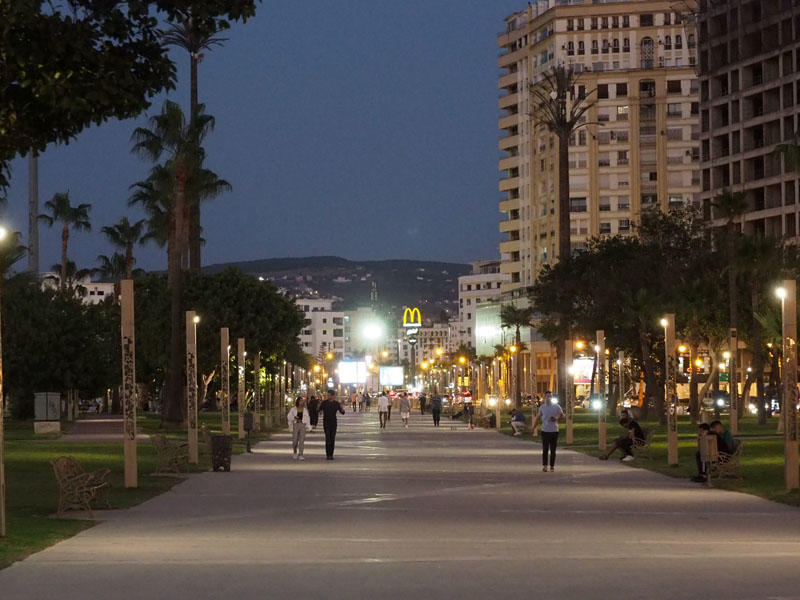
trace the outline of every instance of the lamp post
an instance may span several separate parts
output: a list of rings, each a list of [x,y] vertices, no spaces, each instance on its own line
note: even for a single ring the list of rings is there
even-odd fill
[[[244,419],[245,405],[245,339],[240,337],[237,340],[237,404],[238,430],[238,439],[245,439]]]
[[[625,361],[625,355],[624,351],[619,351],[617,360],[618,370],[619,399],[619,407],[618,414],[623,409],[625,393],[624,382],[623,366]]]
[[[795,280],[784,280],[776,293],[781,300],[782,328],[782,386],[783,390],[781,412],[784,427],[785,481],[787,490],[794,490],[800,488],[800,474],[798,470],[797,406],[797,347],[796,286]]]
[[[123,444],[124,468],[125,473],[124,478],[126,488],[138,488],[137,448],[136,439],[136,387],[135,364],[134,303],[134,290],[133,279],[121,280],[120,289],[120,297],[122,361]]]
[[[187,417],[189,462],[196,465],[199,461],[198,439],[197,375],[197,360],[196,327],[200,320],[194,311],[186,311],[186,375],[187,397]]]
[[[667,433],[668,463],[671,467],[679,464],[678,455],[677,410],[677,392],[675,346],[675,316],[671,312],[661,319],[660,323],[665,332],[665,407],[667,411]]]
[[[230,365],[230,354],[229,331],[227,327],[220,328],[220,362],[221,392],[221,410],[222,430],[224,435],[230,435],[230,375],[229,371]]]
[[[5,537],[6,533],[5,491],[4,452],[4,405],[3,382],[2,355],[2,331],[1,333],[2,325],[0,322],[0,537]],[[3,242],[8,235],[8,231],[4,227],[0,227],[0,242]],[[2,279],[4,274],[0,270],[0,295],[2,290]]]
[[[571,445],[574,441],[574,426],[573,428],[574,403],[572,397],[572,391],[573,384],[572,379],[573,375],[572,358],[573,343],[572,339],[566,339],[564,345],[564,354],[565,376],[564,378],[565,386],[564,390],[559,390],[564,403],[566,438],[566,443]]]
[[[254,431],[257,432],[261,431],[262,416],[261,377],[260,376],[261,366],[260,361],[261,357],[261,353],[259,350],[255,355],[253,361],[254,365],[253,369],[254,373],[254,425]]]
[[[598,383],[597,388],[599,397],[600,405],[598,412],[598,449],[605,452],[607,445],[607,403],[605,370],[605,337],[604,330],[597,330],[595,350],[597,354],[597,375]]]

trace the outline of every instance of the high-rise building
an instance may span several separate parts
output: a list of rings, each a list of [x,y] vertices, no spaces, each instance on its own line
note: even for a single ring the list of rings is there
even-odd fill
[[[725,221],[716,218],[711,200],[725,189],[745,193],[748,207],[742,221],[743,234],[798,238],[798,177],[775,151],[776,145],[793,139],[800,125],[800,0],[700,0],[698,22],[701,104],[702,190],[699,197],[717,226]]]
[[[500,261],[494,261],[481,261],[472,263],[472,273],[458,277],[459,309],[456,333],[458,343],[475,348],[476,346],[476,333],[475,329],[478,304],[494,301],[500,298],[502,284],[510,280],[509,274],[500,273]]]
[[[332,353],[335,360],[341,360],[345,354],[344,313],[333,309],[333,299],[317,298],[296,298],[295,303],[304,314],[304,325],[299,336],[302,351],[322,361],[328,353]]]
[[[501,288],[504,293],[532,285],[542,266],[558,259],[558,140],[532,116],[531,85],[542,85],[543,75],[558,65],[572,68],[579,76],[568,102],[591,102],[583,124],[572,137],[569,150],[571,246],[578,249],[594,236],[630,233],[640,211],[651,206],[663,209],[692,201],[699,188],[699,87],[695,69],[696,35],[693,22],[684,11],[686,2],[670,0],[636,0],[601,2],[586,0],[541,0],[506,18],[506,30],[497,39],[502,52],[498,63],[503,72],[497,83],[501,91],[499,128],[501,213],[501,271],[510,278]]]

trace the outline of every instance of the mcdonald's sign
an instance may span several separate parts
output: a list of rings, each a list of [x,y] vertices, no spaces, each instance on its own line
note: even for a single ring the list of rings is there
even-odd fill
[[[403,327],[410,328],[419,328],[422,326],[421,315],[419,308],[410,308],[406,307],[404,311],[403,318]]]

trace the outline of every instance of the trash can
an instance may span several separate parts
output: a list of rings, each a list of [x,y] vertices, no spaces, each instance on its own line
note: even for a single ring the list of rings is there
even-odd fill
[[[212,470],[217,471],[221,469],[225,471],[230,471],[232,446],[232,436],[228,435],[217,434],[211,437],[211,447]]]
[[[494,412],[491,412],[488,417],[489,427],[493,429],[496,428],[496,416]]]

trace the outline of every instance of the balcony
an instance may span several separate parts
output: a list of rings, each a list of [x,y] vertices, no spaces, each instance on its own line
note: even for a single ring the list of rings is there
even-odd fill
[[[512,177],[508,178],[499,180],[498,188],[500,192],[505,192],[519,187],[519,177]]]
[[[499,212],[507,214],[515,210],[519,210],[519,198],[512,198],[510,199],[504,199],[500,201],[499,206]]]
[[[519,156],[511,156],[509,157],[503,158],[499,161],[498,168],[501,171],[506,171],[506,170],[519,167]]]
[[[510,254],[514,252],[519,252],[520,246],[520,240],[507,240],[505,241],[501,241],[499,247],[500,252]],[[501,263],[501,272],[503,272],[502,267]]]
[[[512,106],[516,106],[519,102],[519,93],[510,93],[499,98],[498,104],[498,108],[502,110],[507,109]]]
[[[517,127],[519,122],[519,117],[518,113],[514,113],[500,118],[498,121],[498,129],[509,129],[513,127]]]
[[[519,143],[519,135],[512,135],[501,138],[498,144],[498,148],[501,150],[507,150],[510,148],[514,148],[518,147]]]
[[[500,233],[509,233],[513,231],[519,232],[520,227],[520,223],[519,219],[509,219],[500,222],[499,229]]]
[[[502,89],[517,85],[518,79],[518,72],[513,72],[500,77],[498,80],[498,88]]]

